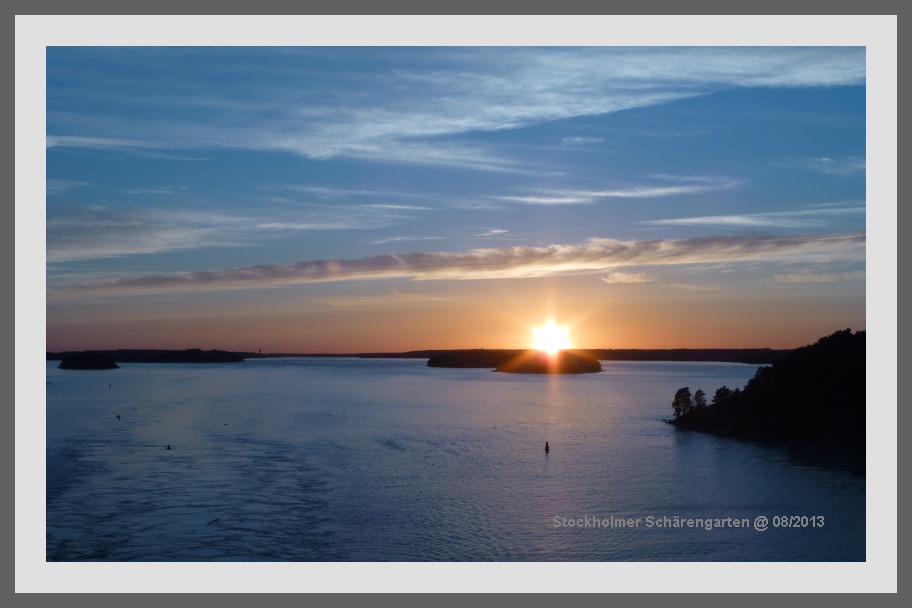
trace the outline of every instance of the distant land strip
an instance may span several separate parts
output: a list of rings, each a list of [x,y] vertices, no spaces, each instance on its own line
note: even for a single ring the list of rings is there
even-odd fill
[[[79,354],[95,354],[105,356],[118,363],[211,363],[242,362],[248,359],[267,358],[310,358],[315,357],[413,359],[428,359],[428,365],[434,367],[495,367],[527,349],[482,349],[422,350],[393,353],[387,352],[359,353],[263,353],[192,349],[178,350],[129,349],[54,352],[46,352],[46,361],[62,360],[66,357]],[[721,362],[754,364],[772,364],[786,356],[792,349],[779,350],[766,348],[748,349],[576,349],[603,361]]]

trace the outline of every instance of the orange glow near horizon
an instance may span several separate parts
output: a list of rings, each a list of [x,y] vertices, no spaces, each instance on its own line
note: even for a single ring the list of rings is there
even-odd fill
[[[187,296],[163,294],[139,298],[47,299],[45,349],[53,352],[100,349],[217,349],[242,352],[287,353],[358,353],[461,349],[530,349],[537,338],[532,328],[565,327],[571,344],[563,348],[598,349],[753,348],[791,349],[809,345],[839,329],[865,330],[865,303],[863,289],[853,299],[834,299],[826,284],[813,284],[822,291],[810,295],[772,290],[765,283],[747,284],[721,298],[719,293],[664,289],[659,284],[645,283],[605,296],[606,283],[576,276],[546,281],[496,281],[480,284],[485,290],[467,290],[464,282],[391,283],[394,288],[372,283],[337,294],[338,286],[328,283],[308,286],[306,292],[273,290]]]
[[[553,355],[562,349],[569,348],[572,346],[568,336],[568,328],[564,326],[558,326],[551,319],[542,326],[533,329],[533,334],[535,338],[533,348],[547,352],[549,355]]]

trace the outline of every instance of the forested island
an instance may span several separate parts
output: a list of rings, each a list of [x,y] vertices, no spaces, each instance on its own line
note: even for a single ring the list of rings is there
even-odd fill
[[[672,402],[674,418],[667,421],[679,428],[783,445],[811,458],[843,464],[857,471],[863,471],[865,462],[866,400],[866,332],[847,329],[819,339],[815,344],[796,349],[771,366],[760,367],[743,389],[723,386],[716,389],[710,402],[702,389],[697,389],[692,395],[689,386],[678,389]]]
[[[62,358],[59,367],[60,369],[81,370],[92,370],[115,369],[119,368],[115,361],[108,357],[101,354],[93,353],[76,353]]]
[[[552,355],[538,350],[524,350],[514,357],[505,361],[496,367],[494,371],[508,373],[547,374],[569,374],[594,373],[602,370],[599,360],[587,353],[569,350],[562,350]]]

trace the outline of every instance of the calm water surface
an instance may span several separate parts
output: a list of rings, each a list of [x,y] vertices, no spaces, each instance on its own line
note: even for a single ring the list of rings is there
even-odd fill
[[[48,561],[549,561],[694,561],[853,561],[865,559],[865,478],[804,464],[775,449],[676,429],[666,424],[675,390],[685,385],[712,395],[718,386],[743,387],[757,366],[713,363],[605,362],[603,373],[572,376],[536,376],[426,367],[425,360],[265,359],[235,365],[125,364],[115,371],[67,371],[47,363],[47,484],[46,555]],[[751,527],[648,527],[647,520],[748,518]],[[774,516],[823,516],[824,527],[774,528]],[[641,518],[636,527],[592,527],[594,519]],[[591,527],[557,526],[555,518],[588,519]],[[761,533],[752,527],[756,516],[769,517],[769,528]]]

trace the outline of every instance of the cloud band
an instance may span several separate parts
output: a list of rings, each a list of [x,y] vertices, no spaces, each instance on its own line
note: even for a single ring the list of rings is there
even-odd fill
[[[827,261],[851,259],[863,260],[865,253],[865,234],[844,235],[716,237],[679,240],[625,241],[609,239],[592,239],[582,244],[480,249],[463,252],[417,252],[381,255],[351,260],[318,260],[286,265],[272,264],[121,279],[66,288],[71,293],[124,294],[159,291],[221,290],[322,282],[385,278],[410,278],[416,280],[458,280],[524,278],[605,271],[620,266],[668,265],[773,261]]]

